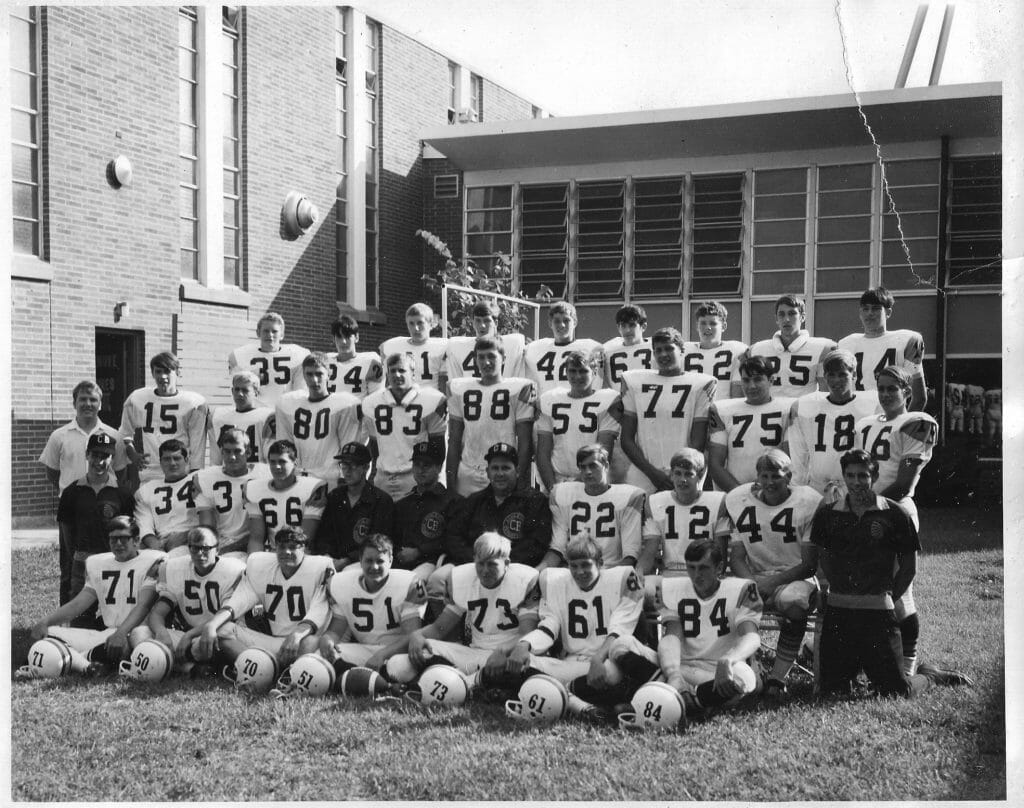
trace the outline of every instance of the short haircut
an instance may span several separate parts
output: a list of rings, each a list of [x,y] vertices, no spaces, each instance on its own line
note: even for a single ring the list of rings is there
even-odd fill
[[[188,449],[182,441],[173,437],[161,443],[158,448],[159,457],[163,457],[164,454],[170,454],[176,452],[180,452],[185,460],[189,454]]]
[[[486,336],[476,337],[473,350],[474,355],[478,352],[491,350],[496,351],[504,357],[505,351],[501,342],[494,337]]]
[[[881,369],[875,375],[876,381],[883,376],[887,376],[891,378],[906,392],[911,391],[912,387],[911,378],[905,370],[896,366],[890,365]]]
[[[102,390],[96,382],[89,380],[84,380],[76,384],[72,392],[72,397],[73,403],[82,394],[90,394],[102,399]]]
[[[727,322],[728,312],[726,306],[715,300],[705,300],[700,303],[695,312],[695,317],[698,318],[708,316],[716,316],[720,318],[723,323]]]
[[[500,310],[496,303],[488,299],[483,299],[474,303],[470,311],[470,317],[488,317],[499,318]]]
[[[685,341],[679,330],[673,327],[663,327],[654,332],[651,338],[652,347],[656,343],[670,342],[678,346],[681,352],[685,350]]]
[[[188,545],[198,541],[203,541],[209,538],[217,539],[217,533],[211,528],[207,526],[199,526],[189,529],[186,535],[186,541]]]
[[[685,447],[673,454],[670,460],[670,469],[680,467],[684,469],[689,468],[699,475],[704,473],[706,466],[705,457],[703,453],[689,447]]]
[[[886,309],[892,309],[895,303],[895,298],[893,294],[883,286],[868,288],[860,297],[859,305],[879,305]]]
[[[550,307],[548,311],[548,320],[559,314],[571,317],[574,321],[578,321],[578,317],[576,309],[574,305],[566,301],[555,301]]]
[[[721,567],[724,561],[724,557],[721,547],[718,542],[710,538],[701,538],[693,541],[688,544],[684,551],[684,561],[692,563],[698,563],[703,561],[707,556],[715,567]]]
[[[392,367],[403,363],[412,369],[415,369],[415,362],[413,358],[410,354],[403,352],[395,352],[388,355],[385,361],[385,365],[388,370]]]
[[[832,368],[839,365],[852,372],[856,370],[856,358],[851,352],[844,349],[835,349],[826,354],[822,360],[822,367],[823,371],[827,372]]]
[[[648,322],[646,313],[642,306],[634,304],[626,304],[619,308],[615,316],[615,324],[637,323],[642,328],[646,328]]]
[[[258,320],[256,330],[258,335],[263,325],[266,322],[271,322],[281,327],[282,331],[284,330],[285,324],[283,317],[279,314],[275,312],[267,312]]]
[[[788,454],[777,448],[771,448],[762,453],[757,459],[755,466],[757,472],[767,469],[773,469],[785,472],[792,471],[792,461]]]
[[[497,532],[490,531],[482,533],[474,542],[473,547],[474,561],[484,561],[493,558],[501,558],[506,559],[510,558],[511,548],[511,541]]]
[[[242,381],[247,382],[258,391],[260,388],[259,376],[253,372],[248,370],[243,370],[235,373],[232,377],[232,386],[239,385]]]
[[[754,356],[748,356],[739,362],[739,372],[747,374],[749,376],[760,375],[770,378],[774,377],[776,374],[773,363],[769,361],[768,357],[756,355]]]
[[[249,444],[249,438],[248,434],[245,430],[233,425],[225,425],[221,429],[216,441],[218,447],[223,448],[225,444],[230,443],[238,444],[247,449]]]
[[[118,515],[107,521],[104,526],[105,531],[108,536],[116,530],[128,530],[132,538],[136,540],[140,538],[140,528],[138,524],[132,516],[124,515]]]
[[[329,370],[330,361],[326,353],[319,351],[312,351],[303,359],[302,366],[304,371],[306,368],[321,367],[326,370]]]
[[[331,326],[331,332],[334,337],[359,335],[359,325],[355,318],[346,314],[334,320]]]
[[[295,542],[303,544],[308,544],[309,539],[304,530],[298,526],[286,526],[277,530],[274,538],[275,544],[279,545],[285,542]]]
[[[394,555],[394,546],[392,540],[386,534],[380,533],[376,533],[369,536],[364,542],[360,552],[360,558],[368,548],[375,550],[382,555],[386,554],[393,557]]]
[[[180,371],[180,363],[175,354],[169,351],[165,351],[156,354],[151,359],[149,364],[151,372],[158,368],[174,372]]]
[[[405,314],[406,317],[417,315],[421,316],[433,323],[435,319],[435,315],[433,310],[427,303],[421,302],[417,302],[408,307]]]
[[[585,535],[580,535],[571,539],[566,548],[566,557],[568,561],[587,559],[595,561],[599,564],[603,564],[603,556],[602,551],[599,545]]]
[[[578,466],[588,458],[595,457],[602,464],[607,467],[610,465],[610,458],[607,450],[603,445],[596,443],[585,445],[579,448],[576,453],[576,464]]]
[[[279,455],[288,455],[294,463],[297,458],[297,450],[295,445],[291,440],[277,440],[270,444],[267,450],[267,458],[274,454]]]
[[[600,351],[596,349],[590,352],[576,349],[565,354],[563,362],[564,366],[579,369],[588,368],[596,372],[600,368],[601,355]]]
[[[779,307],[783,305],[795,308],[804,316],[806,312],[806,306],[803,298],[795,294],[787,293],[777,298],[773,307],[773,311],[777,312]]]
[[[840,465],[843,472],[849,467],[855,465],[863,465],[867,466],[872,476],[877,475],[879,467],[876,459],[868,452],[862,449],[853,449],[848,451],[840,457]]]

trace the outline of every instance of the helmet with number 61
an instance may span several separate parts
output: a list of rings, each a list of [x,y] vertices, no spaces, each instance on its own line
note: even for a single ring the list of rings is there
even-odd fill
[[[68,645],[61,640],[50,637],[46,637],[32,644],[29,650],[26,665],[20,667],[16,673],[16,678],[57,678],[68,674],[71,670],[71,653]]]
[[[283,696],[296,695],[323,696],[330,692],[334,685],[336,676],[334,666],[323,657],[316,653],[308,653],[298,657],[277,682],[278,687],[277,694]]]
[[[455,668],[447,665],[435,664],[427,667],[421,675],[418,681],[419,691],[418,700],[411,691],[406,695],[423,704],[438,704],[446,706],[457,706],[465,703],[469,695],[469,685],[464,675]]]
[[[119,673],[122,677],[149,682],[159,682],[166,678],[173,670],[174,658],[171,649],[165,644],[157,640],[144,640],[134,648],[128,660],[123,660],[119,666]]]
[[[565,714],[568,706],[568,691],[560,681],[547,674],[537,674],[528,678],[521,686],[518,693],[518,700],[508,700],[505,705],[507,716],[517,720],[546,723],[554,722]]]
[[[648,682],[638,689],[631,700],[633,712],[619,714],[619,721],[622,728],[637,729],[653,729],[671,731],[684,728],[686,723],[685,703],[677,689],[664,682]]]
[[[223,668],[223,674],[225,678],[234,683],[235,687],[245,689],[255,693],[266,692],[278,678],[279,671],[277,659],[274,655],[260,648],[249,648],[240,653],[233,665]]]

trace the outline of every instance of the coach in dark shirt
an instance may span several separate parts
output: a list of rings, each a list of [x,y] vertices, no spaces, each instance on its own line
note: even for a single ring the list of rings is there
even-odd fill
[[[444,541],[454,516],[463,500],[461,496],[445,488],[438,480],[445,456],[443,447],[431,442],[422,442],[415,445],[412,457],[415,487],[409,494],[395,503],[395,519],[394,540],[396,549],[394,568],[414,570],[424,564],[435,565],[444,548]],[[420,570],[424,577],[434,570],[432,568]]]
[[[531,488],[516,490],[518,454],[516,448],[506,443],[499,443],[490,447],[485,456],[489,486],[468,496],[462,504],[450,530],[446,546],[447,562],[455,564],[467,563],[473,560],[473,542],[485,531],[496,531],[511,541],[511,561],[532,566],[540,564],[550,546],[552,533],[551,516],[548,497]]]

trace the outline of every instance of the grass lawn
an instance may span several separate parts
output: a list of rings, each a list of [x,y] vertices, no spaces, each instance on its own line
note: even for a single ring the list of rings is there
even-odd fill
[[[235,693],[226,683],[168,681],[152,687],[115,680],[60,679],[12,684],[12,797],[23,801],[405,800],[885,800],[1006,799],[1005,765],[1002,549],[999,516],[966,509],[922,511],[924,553],[914,591],[922,617],[921,658],[959,668],[975,678],[975,688],[934,688],[917,700],[811,701],[809,681],[797,682],[791,702],[778,709],[752,709],[693,724],[684,735],[660,736],[594,728],[570,721],[543,730],[506,720],[498,706],[481,704],[433,713],[410,707],[326,699],[282,702]],[[29,643],[27,627],[56,604],[56,549],[13,552],[12,663],[22,665]]]

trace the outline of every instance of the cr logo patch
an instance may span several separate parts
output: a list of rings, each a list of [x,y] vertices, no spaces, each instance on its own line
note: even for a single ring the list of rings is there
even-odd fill
[[[501,533],[511,541],[519,540],[522,535],[522,529],[524,521],[524,515],[519,512],[512,512],[505,517],[502,523]]]
[[[356,537],[361,541],[366,539],[370,535],[371,520],[365,516],[356,521],[353,531],[355,537]]]
[[[444,518],[442,514],[438,512],[432,512],[425,515],[421,522],[421,532],[424,537],[432,539],[440,537],[442,535],[444,524]]]

